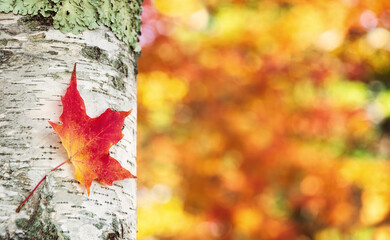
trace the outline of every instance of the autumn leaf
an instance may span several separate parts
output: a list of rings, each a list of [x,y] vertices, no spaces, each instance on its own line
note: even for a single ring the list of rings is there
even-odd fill
[[[63,124],[57,124],[49,121],[50,124],[60,137],[63,145],[68,154],[68,160],[74,165],[76,178],[87,190],[89,196],[92,181],[96,179],[103,184],[112,185],[113,181],[129,178],[136,178],[129,171],[122,167],[118,161],[110,156],[109,149],[124,137],[121,131],[125,118],[133,111],[115,111],[108,109],[97,118],[91,118],[86,114],[86,110],[84,102],[77,89],[76,70],[76,64],[72,74],[70,85],[67,90],[65,96],[61,98],[63,106],[63,112],[59,119]]]
[[[66,163],[71,162],[75,168],[75,177],[81,184],[85,186],[89,195],[92,181],[96,179],[103,184],[112,185],[113,181],[122,180],[128,178],[137,178],[128,171],[122,167],[118,161],[110,156],[109,149],[123,138],[121,130],[124,123],[124,119],[133,111],[115,111],[108,109],[97,118],[91,118],[86,114],[86,110],[84,102],[77,89],[76,68],[76,63],[71,78],[71,82],[66,92],[65,96],[61,98],[63,106],[63,111],[60,117],[61,124],[57,124],[49,121],[50,124],[60,137],[63,145],[68,153],[68,159],[50,171],[54,171]],[[45,175],[20,205],[15,212],[19,212],[30,197],[47,176]]]

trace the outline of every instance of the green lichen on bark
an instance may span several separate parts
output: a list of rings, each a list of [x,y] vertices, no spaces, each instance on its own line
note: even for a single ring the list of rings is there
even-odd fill
[[[1,39],[0,41],[0,45],[6,46],[8,44],[8,40],[6,39]]]
[[[57,240],[65,240],[69,239],[61,233],[58,227],[48,219],[43,216],[43,209],[40,205],[31,216],[30,219],[22,218],[16,219],[15,222],[17,228],[23,230],[22,234],[18,236],[20,239],[24,239]]]
[[[20,24],[26,26],[29,30],[34,31],[47,31],[51,25],[52,27],[53,25],[53,19],[49,17],[43,17],[42,15],[38,14],[38,15],[31,16],[33,15],[28,15],[24,16],[18,20],[18,24]]]
[[[65,33],[71,31],[76,34],[83,31],[88,28],[89,30],[96,29],[101,23],[110,28],[116,36],[130,46],[136,52],[140,51],[138,44],[138,36],[140,33],[142,5],[143,0],[0,0],[0,12],[1,12],[35,16],[40,15],[44,17],[49,17],[53,19],[53,27]]]
[[[89,59],[98,60],[98,61],[102,58],[102,54],[104,58],[107,58],[104,53],[103,50],[98,47],[94,46],[84,46],[81,51],[81,54],[85,57]]]
[[[112,221],[112,229],[110,229],[114,232],[109,232],[104,239],[107,240],[116,240],[123,239],[123,226],[121,222],[118,222],[118,220],[115,216]],[[119,229],[119,223],[120,225],[122,229]]]

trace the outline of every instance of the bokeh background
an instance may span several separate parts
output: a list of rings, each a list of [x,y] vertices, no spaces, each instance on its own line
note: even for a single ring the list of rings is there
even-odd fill
[[[143,5],[142,56],[139,60],[138,91],[138,187],[138,240],[198,239],[255,240],[390,240],[390,0],[146,0]]]

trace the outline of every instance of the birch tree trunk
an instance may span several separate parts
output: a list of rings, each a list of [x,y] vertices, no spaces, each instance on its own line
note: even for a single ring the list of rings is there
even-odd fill
[[[126,119],[123,131],[124,138],[110,149],[111,155],[119,161],[123,166],[136,176],[136,57],[129,47],[117,39],[109,29],[103,26],[96,30],[83,32],[77,35],[71,33],[65,34],[52,28],[44,18],[18,16],[11,14],[0,14],[0,239],[81,239],[85,240],[102,239],[136,239],[136,179],[128,179],[114,182],[113,186],[102,185],[95,181],[92,183],[90,197],[74,176],[74,167],[70,164],[66,164],[56,171],[51,172],[19,213],[15,213],[16,209],[43,176],[56,166],[67,159],[66,151],[60,143],[60,138],[49,125],[48,120],[57,122],[62,112],[60,97],[64,95],[69,83],[73,65],[77,62],[78,89],[86,104],[87,114],[91,117],[96,117],[109,108],[116,110],[134,110]]]

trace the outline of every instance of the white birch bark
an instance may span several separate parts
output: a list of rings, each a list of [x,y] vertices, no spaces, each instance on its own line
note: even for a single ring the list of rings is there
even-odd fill
[[[11,14],[0,14],[0,239],[81,239],[85,240],[102,239],[136,239],[136,179],[128,179],[114,182],[113,186],[102,185],[96,181],[92,183],[90,196],[87,195],[86,189],[75,180],[73,166],[68,163],[57,170],[49,173],[47,178],[28,201],[19,214],[16,209],[43,176],[56,166],[68,158],[58,136],[50,126],[48,120],[58,122],[62,111],[61,98],[69,85],[73,64],[77,62],[78,89],[86,104],[87,114],[91,117],[96,117],[109,108],[126,111],[133,108],[133,111],[125,121],[124,138],[110,149],[111,155],[136,176],[136,58],[126,45],[119,41],[106,27],[76,35],[70,33],[66,34],[33,21],[23,21],[22,17]]]

